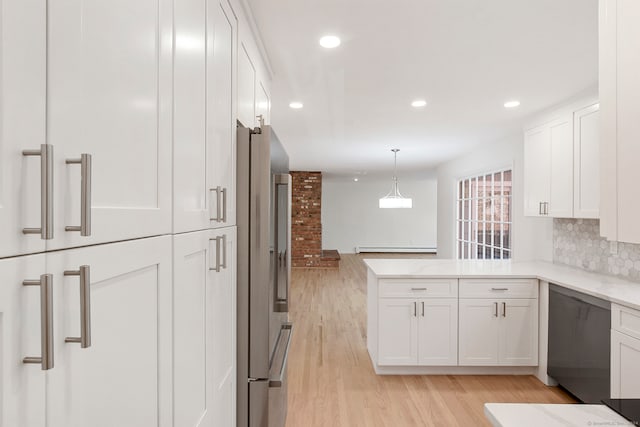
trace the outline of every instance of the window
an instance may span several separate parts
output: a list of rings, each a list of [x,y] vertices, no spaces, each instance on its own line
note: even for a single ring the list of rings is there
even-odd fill
[[[457,248],[458,259],[511,259],[511,233],[512,171],[508,169],[460,180],[458,184],[457,211]]]

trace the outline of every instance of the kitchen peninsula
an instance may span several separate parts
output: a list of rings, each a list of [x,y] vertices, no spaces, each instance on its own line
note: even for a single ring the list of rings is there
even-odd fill
[[[628,310],[637,316],[640,309],[640,285],[614,277],[595,274],[546,262],[523,262],[482,260],[364,259],[368,272],[367,296],[368,322],[367,347],[377,374],[534,374],[545,384],[555,384],[547,375],[548,292],[550,283],[612,302],[612,313]],[[620,376],[620,368],[612,364],[612,378]]]

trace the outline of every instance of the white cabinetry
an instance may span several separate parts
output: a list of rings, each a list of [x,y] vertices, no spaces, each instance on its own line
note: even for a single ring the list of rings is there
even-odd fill
[[[633,0],[600,0],[600,59],[599,82],[601,117],[601,189],[601,234],[610,240],[636,243],[640,243],[640,228],[637,223],[640,212],[640,202],[636,189],[640,176],[637,160],[640,156],[640,120],[640,105],[637,101],[640,97],[640,29],[637,24],[640,19],[640,2]]]
[[[190,0],[176,4],[174,12],[175,38],[174,67],[174,154],[173,158],[174,170],[174,233],[235,225],[235,151],[234,82],[237,21],[226,1],[215,1],[207,3],[201,0]]]
[[[640,398],[640,312],[617,304],[612,304],[611,310],[612,314],[611,357],[611,398]]]
[[[214,231],[201,231],[174,236],[174,379],[174,418],[176,426],[235,426],[235,343],[236,337],[235,304],[235,228],[228,228]]]
[[[530,216],[597,218],[599,202],[597,183],[599,172],[598,153],[599,138],[598,105],[591,102],[581,101],[551,115],[552,119],[541,125],[526,130],[524,138],[524,181],[525,215]]]
[[[533,280],[460,280],[459,323],[459,364],[463,366],[486,365],[535,366],[538,362],[538,312],[537,283]]]
[[[48,24],[47,45],[47,140],[55,149],[54,174],[55,238],[47,243],[47,250],[171,233],[171,172],[172,44],[171,40],[173,3],[169,0],[147,0],[135,1],[118,0],[107,2],[52,2],[47,9]],[[92,174],[88,188],[91,192],[90,203],[91,236],[83,236],[77,231],[66,231],[66,227],[81,225],[81,166],[67,161],[81,158],[83,152],[92,155]]]
[[[261,116],[265,124],[270,124],[270,112],[271,102],[268,90],[268,81],[267,72],[263,67],[257,66],[262,63],[259,59],[258,51],[253,40],[247,38],[247,31],[241,33],[238,54],[238,119],[244,126],[252,128],[256,126],[261,126],[257,116]]]
[[[0,289],[0,409],[0,426],[45,427],[45,383],[46,375],[39,364],[23,364],[24,357],[42,357],[41,334],[42,307],[39,286],[23,286],[23,280],[38,280],[46,271],[45,254],[0,260],[0,275],[2,282]],[[57,361],[54,357],[54,366]]]
[[[47,254],[47,270],[54,277],[54,329],[55,367],[47,372],[47,425],[54,427],[83,426],[108,427],[171,426],[171,400],[172,380],[171,357],[172,321],[171,310],[171,237],[168,236],[68,250]],[[85,348],[78,342],[67,342],[68,338],[86,337],[90,333],[90,346]],[[64,272],[79,271],[81,266],[89,266],[88,277],[73,275]],[[80,293],[83,283],[87,283],[89,297],[84,305]],[[87,329],[80,328],[88,315],[90,321]]]
[[[22,150],[40,150],[41,144],[46,144],[46,88],[46,3],[38,0],[8,0],[2,2],[0,46],[0,234],[0,257],[39,252],[45,250],[45,243],[40,234],[23,234],[23,229],[41,227],[41,183],[41,163],[39,158],[22,156]]]
[[[378,316],[378,366],[432,366],[457,364],[457,280],[453,279],[435,280],[380,280],[380,295]]]
[[[599,218],[600,202],[600,121],[599,104],[595,104],[574,112],[574,185],[573,200],[574,204],[573,213],[576,218]]]

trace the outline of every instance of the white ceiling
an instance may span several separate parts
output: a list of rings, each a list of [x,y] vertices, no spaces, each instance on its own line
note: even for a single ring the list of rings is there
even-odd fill
[[[526,117],[572,96],[597,83],[597,0],[248,0],[273,69],[271,122],[290,155],[292,170],[316,170],[343,175],[386,172],[393,168],[392,147],[401,148],[398,158],[399,169],[405,172],[427,170],[474,147],[519,131]],[[332,51],[319,47],[318,39],[329,32],[342,38],[342,45]],[[506,110],[502,104],[509,99],[518,99],[523,103],[518,109]],[[411,108],[410,101],[422,97],[430,103],[423,109]],[[303,101],[304,109],[293,110],[287,105],[292,101]]]

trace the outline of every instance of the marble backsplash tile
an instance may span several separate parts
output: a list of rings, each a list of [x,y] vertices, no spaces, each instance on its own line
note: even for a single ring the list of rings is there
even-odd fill
[[[553,262],[580,268],[598,273],[616,276],[640,282],[640,245],[619,242],[617,254],[610,254],[610,243],[599,235],[599,220],[593,219],[554,219],[553,230]]]

